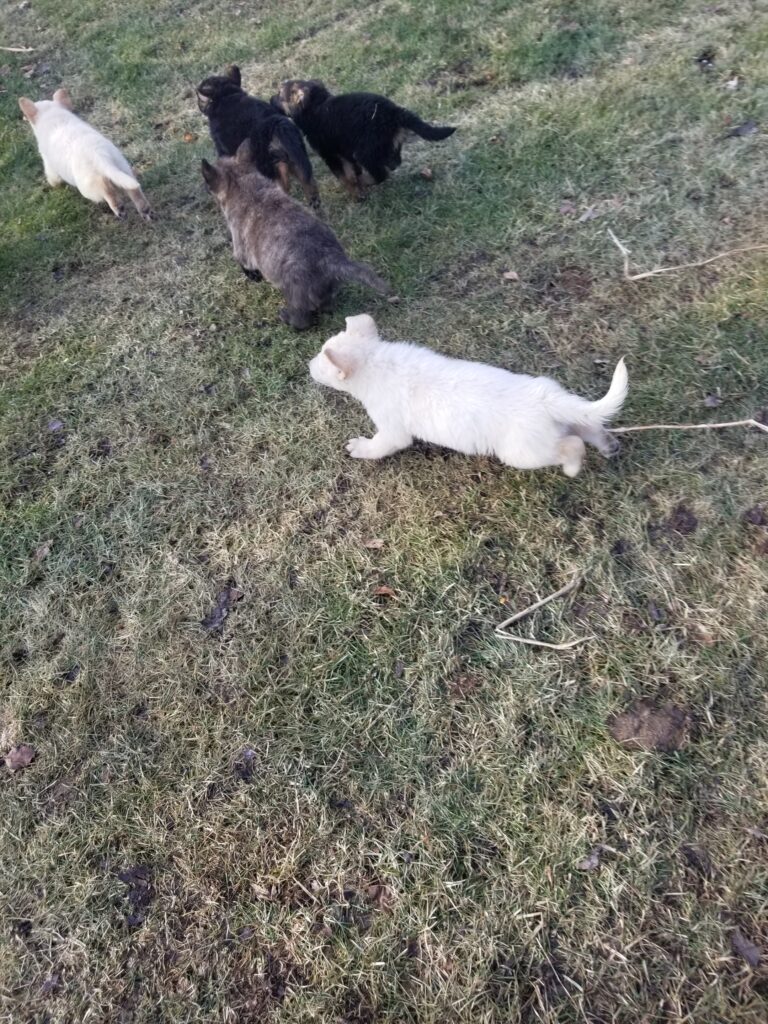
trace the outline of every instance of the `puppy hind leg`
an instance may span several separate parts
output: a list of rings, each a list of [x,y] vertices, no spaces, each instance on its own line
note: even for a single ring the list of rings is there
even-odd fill
[[[146,221],[151,221],[154,216],[148,201],[141,188],[127,190],[128,195],[141,217]]]
[[[609,458],[617,454],[621,447],[619,440],[613,435],[601,427],[592,427],[580,425],[572,427],[573,431],[587,443],[593,445],[604,457]]]
[[[557,447],[559,462],[565,475],[569,477],[576,477],[581,469],[586,450],[583,439],[575,434],[570,434],[560,440]]]
[[[117,218],[121,220],[125,218],[124,206],[117,190],[113,183],[105,178],[101,178],[101,198],[106,202],[113,213]]]
[[[278,183],[282,189],[286,194],[290,194],[290,174],[289,165],[283,161],[277,161],[274,166],[277,173]]]
[[[44,161],[44,171],[47,182],[52,187],[56,187],[63,184],[63,180],[51,167],[48,163]]]

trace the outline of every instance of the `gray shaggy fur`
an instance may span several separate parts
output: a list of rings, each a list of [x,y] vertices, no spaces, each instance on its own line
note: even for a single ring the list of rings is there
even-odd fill
[[[234,157],[221,157],[214,166],[202,160],[202,173],[212,193],[218,202],[230,230],[235,258],[249,277],[258,280],[262,277],[281,291],[286,304],[279,316],[298,331],[311,326],[316,313],[329,308],[341,284],[347,280],[360,282],[383,294],[389,293],[388,285],[367,265],[349,259],[333,231],[256,170],[250,159],[250,141],[242,143]]]

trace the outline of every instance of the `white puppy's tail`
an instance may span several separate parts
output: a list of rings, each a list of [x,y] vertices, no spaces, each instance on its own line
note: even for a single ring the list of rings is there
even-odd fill
[[[626,398],[628,389],[628,375],[623,356],[616,365],[608,392],[604,397],[587,405],[589,420],[605,423],[618,414]]]
[[[132,191],[140,188],[140,184],[136,178],[130,173],[122,170],[102,154],[98,152],[94,154],[94,162],[96,169],[100,174],[119,188],[128,191]]]
[[[618,413],[626,398],[628,387],[628,375],[623,357],[616,366],[608,392],[599,400],[592,402],[578,396],[566,392],[558,387],[557,393],[549,395],[547,403],[553,416],[559,421],[573,426],[580,425],[591,427],[601,427]]]

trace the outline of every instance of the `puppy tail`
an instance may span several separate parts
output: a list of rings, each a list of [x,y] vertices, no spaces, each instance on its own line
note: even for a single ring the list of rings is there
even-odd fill
[[[279,117],[276,116],[270,146],[270,151],[278,160],[282,157],[294,168],[299,179],[304,184],[313,185],[313,171],[301,133],[294,123],[281,112]]]
[[[594,427],[600,427],[617,415],[626,399],[628,387],[628,375],[623,357],[616,366],[608,392],[599,400],[592,402],[575,395],[562,391],[554,395],[550,394],[546,400],[553,415],[559,420],[574,426],[579,425]]]
[[[386,281],[378,275],[365,263],[350,260],[342,269],[341,275],[344,279],[356,281],[365,285],[371,288],[382,295],[389,295],[391,291],[390,287]]]
[[[432,125],[424,121],[411,111],[403,109],[401,115],[401,127],[410,130],[424,139],[430,141],[438,141],[446,139],[456,131],[456,127],[445,126],[445,127]]]
[[[136,178],[130,173],[119,169],[112,163],[97,154],[95,160],[96,168],[101,175],[119,188],[128,191],[140,188],[140,184]]]

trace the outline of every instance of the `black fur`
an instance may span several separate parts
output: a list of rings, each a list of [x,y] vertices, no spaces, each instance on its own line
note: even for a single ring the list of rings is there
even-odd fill
[[[412,133],[430,141],[445,139],[455,132],[455,127],[438,127],[426,123],[415,114],[383,96],[369,93],[352,93],[333,96],[320,81],[289,80],[283,83],[277,96],[272,98],[272,104],[292,118],[305,135],[311,146],[352,194],[361,199],[364,185],[383,182],[400,165],[402,145]]]
[[[218,156],[233,156],[246,138],[250,139],[253,160],[260,173],[272,180],[278,180],[285,191],[289,190],[290,175],[298,180],[310,205],[316,208],[319,204],[319,198],[310,163],[301,133],[291,119],[270,103],[249,95],[242,88],[239,68],[233,64],[225,75],[206,78],[199,86],[197,92],[199,109],[208,119],[210,133]]]

